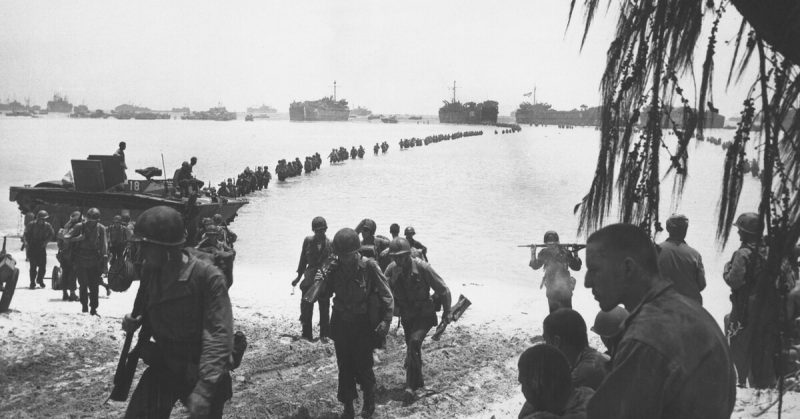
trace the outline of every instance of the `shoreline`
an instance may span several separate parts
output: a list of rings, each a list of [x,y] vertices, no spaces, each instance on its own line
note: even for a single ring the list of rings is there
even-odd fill
[[[9,312],[0,315],[0,390],[6,396],[0,402],[0,412],[11,417],[117,417],[123,415],[127,402],[104,402],[111,390],[115,368],[124,337],[120,327],[121,318],[132,305],[138,283],[126,292],[100,296],[99,318],[81,312],[79,303],[61,301],[61,292],[48,289],[28,290],[26,264],[22,253],[11,251],[21,269],[19,283]],[[517,382],[516,362],[519,355],[541,331],[541,323],[547,311],[546,305],[537,308],[535,289],[526,289],[511,298],[504,309],[473,304],[460,321],[450,326],[441,341],[424,340],[423,355],[427,393],[408,407],[401,400],[405,376],[402,366],[405,350],[401,329],[397,330],[393,324],[385,350],[375,351],[379,360],[374,368],[378,382],[376,417],[436,417],[497,418],[516,417],[524,401]],[[290,295],[288,282],[266,278],[269,292],[256,301],[246,298],[252,291],[252,283],[259,280],[257,267],[245,266],[239,269],[231,293],[236,329],[246,332],[249,345],[240,368],[233,372],[234,396],[225,408],[225,417],[252,417],[335,418],[342,408],[336,400],[337,369],[333,345],[299,340],[300,326],[297,320],[299,292]],[[737,389],[737,401],[733,417],[752,417],[778,395],[774,390],[757,400],[753,390]],[[451,281],[451,292],[456,295],[462,292],[475,301],[492,300],[509,290]],[[784,413],[800,412],[800,393],[788,392],[784,398]],[[589,332],[590,346],[602,348],[599,337]],[[178,403],[172,414],[185,415],[185,409]],[[777,408],[775,404],[763,417],[776,417]],[[141,362],[135,380],[141,375],[144,366]],[[584,315],[588,327],[594,319]]]

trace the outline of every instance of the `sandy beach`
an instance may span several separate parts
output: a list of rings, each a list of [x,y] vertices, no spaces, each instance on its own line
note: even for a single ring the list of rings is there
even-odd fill
[[[70,417],[93,418],[122,417],[126,403],[106,401],[111,389],[118,356],[124,337],[119,321],[131,306],[137,284],[127,291],[106,297],[101,287],[100,318],[79,313],[79,303],[61,301],[61,292],[48,289],[29,290],[20,282],[9,312],[0,314],[0,372],[0,413],[5,417]],[[451,326],[440,341],[426,340],[423,347],[424,371],[427,389],[415,403],[406,406],[402,401],[404,345],[402,331],[393,324],[385,350],[376,351],[375,370],[378,382],[377,417],[439,418],[444,417],[485,418],[515,418],[524,401],[516,381],[518,357],[541,332],[542,315],[504,315],[488,307],[477,306],[469,309],[460,322]],[[233,373],[234,395],[225,409],[225,418],[336,418],[341,408],[336,399],[336,362],[332,343],[308,342],[298,339],[299,325],[296,319],[299,294],[291,295],[289,286],[274,280],[273,286],[261,307],[236,303],[245,299],[235,285],[231,290],[236,329],[248,335],[249,346],[241,366]],[[739,388],[733,418],[777,417],[777,404],[762,413],[776,398],[777,392],[771,391],[758,397],[750,390]],[[800,394],[790,391],[784,398],[784,417],[790,417],[800,410]],[[178,403],[172,417],[186,417],[186,410]],[[478,288],[464,284],[453,291],[478,292]],[[603,349],[597,336],[590,332],[590,345]],[[28,267],[21,252],[12,252],[23,268]],[[240,279],[258,273],[245,270],[236,273]],[[140,363],[137,380],[145,365]]]

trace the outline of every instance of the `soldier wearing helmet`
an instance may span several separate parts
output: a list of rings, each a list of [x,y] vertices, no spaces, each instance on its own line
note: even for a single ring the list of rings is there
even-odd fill
[[[71,229],[80,222],[82,217],[80,211],[73,211],[70,216],[70,220],[59,231],[57,237],[58,248],[57,259],[60,264],[62,272],[62,300],[67,301],[80,301],[76,293],[76,277],[72,254],[73,254],[72,245],[63,238]]]
[[[361,234],[361,247],[359,251],[362,256],[375,259],[383,271],[391,261],[386,253],[384,253],[389,246],[389,239],[381,235],[374,235],[377,229],[376,224],[372,219],[363,219],[355,229],[356,233]]]
[[[65,241],[69,242],[74,249],[73,256],[75,271],[78,280],[80,293],[80,300],[82,307],[82,312],[88,312],[91,307],[91,315],[97,315],[98,302],[98,288],[102,284],[101,274],[107,269],[108,257],[108,247],[106,227],[99,223],[101,214],[97,208],[90,208],[86,213],[85,221],[76,224],[69,233],[64,236]]]
[[[30,289],[35,289],[37,282],[42,288],[46,287],[43,281],[45,275],[47,258],[46,255],[46,246],[48,242],[52,241],[56,238],[54,230],[51,224],[47,221],[49,214],[44,210],[40,210],[33,221],[29,222],[26,226],[23,236],[23,240],[26,250],[26,256],[29,262],[30,267],[29,271],[30,275]]]
[[[314,282],[316,273],[331,261],[331,241],[326,237],[327,225],[326,221],[323,217],[319,216],[313,219],[311,225],[314,234],[306,237],[303,242],[297,272],[297,276],[292,282],[293,288],[302,280],[299,287],[304,295]],[[319,316],[320,340],[326,343],[330,335],[330,298],[323,295],[318,299],[319,309]],[[301,337],[309,341],[313,340],[312,324],[314,304],[301,298],[301,312],[300,319],[302,330]]]
[[[181,399],[189,409],[190,416],[220,418],[225,403],[232,395],[230,374],[233,343],[233,323],[232,310],[223,273],[210,263],[200,259],[182,247],[185,242],[184,222],[179,212],[166,206],[157,206],[142,212],[138,219],[133,240],[139,250],[141,268],[139,274],[141,282],[132,313],[125,315],[121,326],[128,333],[132,333],[140,326],[154,339],[143,352],[142,359],[149,365],[142,375],[127,407],[125,418],[154,417],[169,417],[176,400]]]
[[[406,239],[409,243],[412,249],[417,249],[417,251],[412,251],[415,255],[419,254],[419,257],[428,263],[427,252],[427,247],[415,239],[414,238],[415,234],[415,230],[413,226],[407,226],[404,231],[404,235]]]
[[[375,409],[375,398],[376,382],[373,370],[373,350],[378,342],[382,341],[388,332],[393,313],[394,303],[393,297],[385,278],[378,265],[374,260],[361,256],[359,252],[361,244],[357,233],[348,227],[338,231],[332,240],[332,249],[337,258],[324,275],[324,287],[328,295],[333,295],[333,307],[331,321],[331,337],[334,341],[337,363],[339,369],[337,398],[344,406],[342,417],[354,418],[353,401],[357,398],[356,383],[360,384],[363,394],[362,417],[371,417]],[[317,276],[323,278],[323,273],[318,271]]]
[[[411,256],[411,245],[405,238],[399,237],[392,240],[389,253],[393,261],[387,268],[385,273],[394,296],[404,331],[406,346],[406,386],[404,393],[407,403],[416,400],[416,391],[424,386],[421,349],[423,341],[431,328],[437,325],[436,306],[434,299],[442,303],[442,322],[451,320],[451,294],[445,282],[428,263]]]
[[[622,338],[623,324],[629,313],[623,306],[618,306],[607,312],[602,310],[596,315],[594,323],[590,330],[598,335],[606,348],[606,355],[613,357],[620,340]]]
[[[529,266],[536,271],[544,266],[544,276],[540,288],[545,287],[550,313],[560,308],[572,308],[571,299],[577,281],[569,274],[569,269],[576,271],[581,270],[582,262],[575,250],[571,251],[560,245],[558,233],[554,231],[547,231],[544,236],[545,248],[537,253],[535,247],[531,249],[531,259]]]
[[[658,245],[658,260],[659,268],[662,278],[671,281],[678,292],[702,304],[701,292],[706,286],[705,272],[701,256],[697,251],[686,243],[685,239],[688,228],[688,218],[681,214],[673,214],[667,219],[666,226],[669,237],[663,242]]]
[[[765,362],[759,370],[753,370],[754,360],[762,351],[751,350],[755,332],[760,326],[770,327],[770,325],[753,324],[759,316],[751,310],[755,298],[764,297],[756,292],[756,284],[765,267],[767,255],[761,236],[762,228],[759,215],[755,213],[742,213],[735,222],[742,245],[733,254],[730,261],[725,264],[722,277],[731,289],[732,311],[725,319],[726,333],[729,338],[732,357],[737,371],[738,385],[745,386],[749,377],[752,387],[765,388],[774,382],[774,374],[770,374],[766,369],[771,369],[771,359],[763,359]]]
[[[207,225],[196,247],[197,250],[210,256],[209,260],[213,262],[215,266],[221,269],[226,279],[226,285],[229,289],[233,283],[233,275],[232,271],[236,253],[234,249],[226,244],[224,230],[220,227],[213,224]]]

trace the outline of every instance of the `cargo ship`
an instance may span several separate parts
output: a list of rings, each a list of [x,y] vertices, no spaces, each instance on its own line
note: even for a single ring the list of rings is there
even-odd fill
[[[499,111],[497,101],[489,100],[479,103],[471,102],[461,103],[456,98],[456,85],[454,81],[453,88],[453,97],[451,103],[445,100],[443,105],[439,110],[439,123],[464,124],[496,124]]]
[[[250,114],[260,114],[277,113],[276,109],[270,106],[262,104],[262,106],[256,108],[254,107],[248,107],[247,109],[247,113]]]
[[[359,106],[351,111],[352,114],[356,116],[368,116],[372,114],[372,111],[367,108],[366,108]]]
[[[290,121],[345,121],[349,120],[350,111],[347,100],[336,100],[336,83],[334,80],[334,91],[333,96],[320,99],[315,101],[293,102],[290,105]]]
[[[47,111],[54,113],[71,113],[73,110],[73,105],[67,101],[66,95],[63,97],[55,93],[52,100],[47,102]]]
[[[228,112],[224,106],[219,106],[217,107],[211,108],[207,111],[196,112],[192,112],[182,116],[181,117],[182,120],[205,120],[224,121],[237,120],[236,112]]]

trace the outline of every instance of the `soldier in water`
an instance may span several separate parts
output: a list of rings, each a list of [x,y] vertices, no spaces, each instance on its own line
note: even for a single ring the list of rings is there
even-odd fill
[[[554,231],[547,231],[544,236],[545,247],[537,255],[536,248],[531,249],[531,259],[529,266],[536,271],[544,266],[544,275],[541,287],[545,286],[550,313],[560,308],[572,308],[571,300],[576,281],[570,274],[568,269],[579,271],[583,263],[575,251],[571,251],[560,245],[558,233]]]

